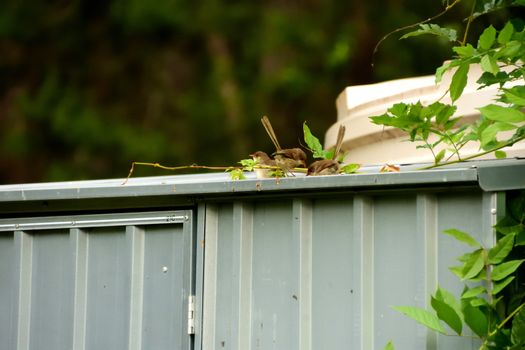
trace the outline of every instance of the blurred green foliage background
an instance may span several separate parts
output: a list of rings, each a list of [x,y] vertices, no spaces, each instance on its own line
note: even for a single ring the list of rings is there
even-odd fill
[[[421,20],[442,11],[441,1],[401,0],[272,0],[268,1],[232,0],[56,0],[4,0],[0,14],[0,183],[88,179],[126,176],[131,161],[160,162],[166,165],[234,165],[255,149],[272,150],[272,146],[259,121],[262,115],[269,115],[283,145],[296,146],[302,135],[301,122],[307,121],[313,132],[320,137],[336,119],[335,98],[346,86],[433,73],[443,60],[450,57],[450,44],[428,37],[400,41],[394,36],[385,41],[374,58],[375,66],[371,66],[373,48],[382,36],[395,29]],[[444,26],[467,17],[469,7],[462,5],[438,22]],[[163,170],[139,168],[136,175],[168,174]]]

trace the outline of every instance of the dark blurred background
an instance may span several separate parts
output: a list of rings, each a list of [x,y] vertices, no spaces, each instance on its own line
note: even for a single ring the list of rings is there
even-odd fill
[[[259,121],[262,115],[269,115],[283,145],[296,146],[302,136],[302,122],[307,121],[313,132],[321,138],[328,127],[336,120],[335,99],[346,86],[433,73],[443,60],[450,57],[450,44],[430,36],[398,41],[399,35],[392,36],[381,45],[371,68],[373,48],[384,34],[442,11],[441,0],[272,0],[268,1],[184,0],[68,0],[54,1],[32,0],[3,0],[0,14],[0,183],[7,183],[125,177],[131,161],[158,162],[168,165],[234,165],[255,149],[272,150],[271,144]],[[469,14],[469,1],[438,21],[442,25],[456,25]],[[140,168],[135,175],[170,174],[163,170]]]

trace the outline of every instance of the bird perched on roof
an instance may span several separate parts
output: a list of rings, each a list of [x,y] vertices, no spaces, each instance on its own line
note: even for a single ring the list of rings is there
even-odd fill
[[[332,159],[326,159],[313,162],[308,168],[307,172],[307,176],[326,175],[333,175],[338,174],[340,168],[339,161],[337,160],[342,144],[345,132],[345,127],[342,125],[340,125],[339,129],[335,148],[334,153]]]
[[[255,168],[254,171],[257,178],[267,178],[271,177],[270,174],[273,170],[272,167],[276,167],[275,160],[271,159],[266,152],[262,151],[257,151],[249,155],[262,167],[260,168]]]
[[[280,145],[277,139],[276,134],[267,116],[262,116],[261,122],[269,136],[277,151],[273,153],[275,165],[281,168],[285,173],[289,173],[295,168],[301,167],[306,168],[306,160],[307,158],[305,153],[302,149],[298,148],[283,149]]]

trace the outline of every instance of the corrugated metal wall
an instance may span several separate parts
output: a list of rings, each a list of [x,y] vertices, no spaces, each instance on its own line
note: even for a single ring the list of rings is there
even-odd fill
[[[439,233],[448,228],[464,230],[489,246],[494,242],[492,227],[496,219],[497,195],[477,190],[456,190],[441,192],[378,192],[367,195],[342,194],[330,196],[227,201],[206,204],[202,349],[281,349],[285,350],[356,349],[381,349],[392,339],[397,349],[409,350],[432,349],[478,349],[469,338],[437,336],[390,308],[395,305],[426,306],[438,284],[458,294],[463,287],[447,268],[455,264],[455,258],[469,249],[450,237]]]
[[[488,247],[494,243],[493,225],[504,209],[504,191],[501,181],[523,189],[522,162],[513,167],[487,168],[487,174],[475,167],[436,171],[384,174],[376,173],[343,176],[231,181],[224,175],[136,179],[123,187],[120,181],[87,182],[0,187],[0,251],[0,350],[83,350],[108,349],[283,350],[382,349],[390,339],[399,350],[468,350],[480,348],[471,338],[438,336],[392,309],[396,304],[426,307],[438,284],[458,294],[463,286],[448,269],[469,248],[440,232],[453,227],[471,234]],[[195,334],[188,335],[189,296],[195,294]],[[58,213],[56,217],[43,216],[42,210]],[[76,209],[79,215],[63,214]]]
[[[192,212],[188,211],[50,217],[26,219],[0,220],[0,348],[4,350],[32,350],[169,349],[190,349],[190,338],[187,333],[187,298],[192,288]]]

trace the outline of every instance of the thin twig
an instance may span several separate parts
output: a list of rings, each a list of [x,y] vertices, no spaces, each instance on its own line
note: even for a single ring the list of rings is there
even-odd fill
[[[374,67],[374,59],[379,47],[386,39],[392,35],[405,30],[419,26],[419,25],[427,23],[436,19],[444,15],[457,4],[461,2],[461,0],[455,0],[452,4],[448,4],[443,11],[433,16],[419,22],[399,28],[383,36],[375,46],[372,55],[372,61],[371,66]]]
[[[520,137],[515,140],[509,141],[499,146],[487,151],[485,151],[478,153],[462,158],[462,160],[456,160],[448,162],[426,166],[419,169],[421,170],[427,170],[443,166],[448,165],[459,163],[476,158],[480,157],[487,154],[494,152],[503,148],[511,146],[520,141],[525,139],[525,136]]]

